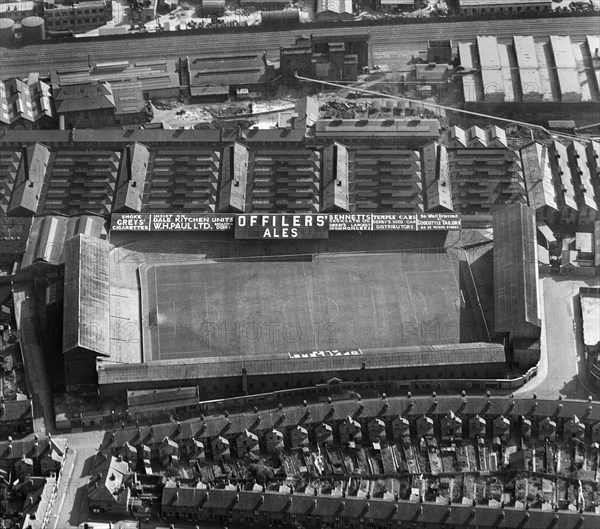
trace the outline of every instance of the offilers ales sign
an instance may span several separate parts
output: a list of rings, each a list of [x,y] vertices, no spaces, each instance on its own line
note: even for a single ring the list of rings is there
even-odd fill
[[[236,215],[235,234],[236,239],[328,239],[329,225],[329,216],[325,214],[300,214],[252,215]]]

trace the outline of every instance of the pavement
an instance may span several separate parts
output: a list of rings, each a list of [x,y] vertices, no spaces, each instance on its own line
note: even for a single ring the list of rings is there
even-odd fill
[[[39,333],[37,328],[38,322],[35,294],[35,290],[32,283],[15,283],[14,288],[15,317],[19,331],[22,354],[28,390],[33,400],[33,423],[34,433],[45,437],[47,432],[54,433],[54,411],[52,395],[47,376],[45,357],[41,346],[38,340]]]
[[[560,395],[569,398],[587,399],[590,395],[599,400],[600,393],[594,389],[586,374],[585,356],[583,351],[581,315],[579,308],[578,297],[579,288],[583,286],[598,286],[599,282],[598,278],[569,277],[552,275],[540,278],[543,306],[542,353],[537,375],[527,384],[515,392],[515,396],[530,396],[534,393],[540,398],[556,398]]]
[[[47,529],[67,529],[75,527],[88,520],[88,509],[85,488],[88,482],[92,462],[104,436],[104,431],[90,431],[65,434],[68,440],[68,448],[67,457],[60,483],[58,493],[53,505]]]

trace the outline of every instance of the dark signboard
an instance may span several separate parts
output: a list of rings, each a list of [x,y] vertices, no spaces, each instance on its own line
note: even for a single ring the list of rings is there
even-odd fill
[[[231,214],[229,215],[207,214],[154,214],[124,213],[111,215],[111,230],[116,231],[227,231],[233,229],[235,216]]]
[[[150,231],[150,215],[134,213],[130,214],[113,214],[111,217],[111,231]]]
[[[151,231],[227,231],[233,228],[235,216],[231,215],[205,214],[152,214],[151,227]]]
[[[457,230],[461,229],[461,217],[457,214],[447,214],[425,213],[417,214],[417,223],[416,228],[419,231],[434,230]]]
[[[416,231],[416,214],[372,214],[373,231],[387,230],[394,231]]]
[[[414,231],[457,230],[461,229],[461,218],[459,214],[448,213],[372,214],[186,214],[157,214],[124,213],[111,215],[111,231],[229,231],[235,229],[235,237],[239,239],[327,239],[329,231]]]
[[[246,215],[242,214],[236,216],[235,235],[236,239],[327,239],[329,229],[329,216],[325,214],[262,214],[256,215],[250,214]]]
[[[329,214],[329,227],[330,231],[371,231],[372,227],[372,219],[370,214]]]

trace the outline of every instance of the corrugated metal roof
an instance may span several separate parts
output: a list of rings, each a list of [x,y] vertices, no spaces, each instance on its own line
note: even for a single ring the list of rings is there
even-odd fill
[[[56,113],[78,112],[87,110],[108,109],[116,107],[114,95],[111,85],[107,82],[87,82],[85,83],[63,86],[55,94]]]
[[[535,210],[521,204],[515,204],[499,209],[493,216],[494,252],[494,315],[496,332],[506,332],[513,331],[523,324],[529,324],[540,327],[541,323],[539,312],[538,287],[538,267],[536,249],[536,237]]]
[[[110,245],[107,241],[78,234],[66,243],[64,301],[63,354],[80,347],[104,356],[110,356],[110,341],[109,270],[109,253]]]
[[[102,363],[98,365],[99,384],[130,383],[138,381],[188,380],[240,375],[245,368],[250,376],[269,375],[292,372],[299,373],[359,370],[365,365],[367,369],[383,368],[452,365],[505,362],[504,348],[500,344],[482,343],[464,343],[447,345],[363,350],[364,355],[305,358],[291,358],[287,355],[273,355],[199,358],[193,359],[180,359],[176,362],[158,361],[140,364],[120,364]]]

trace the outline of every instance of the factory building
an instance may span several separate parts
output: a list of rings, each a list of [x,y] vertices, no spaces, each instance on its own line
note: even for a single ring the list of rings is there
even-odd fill
[[[480,15],[524,14],[530,14],[538,12],[548,11],[552,8],[552,4],[551,0],[459,0],[459,4],[460,14],[465,16]]]

